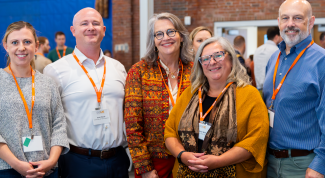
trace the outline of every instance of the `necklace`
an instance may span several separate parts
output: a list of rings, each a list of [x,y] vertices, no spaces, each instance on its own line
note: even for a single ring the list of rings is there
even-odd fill
[[[173,72],[170,72],[171,78],[174,79],[175,79],[178,72],[178,69]]]

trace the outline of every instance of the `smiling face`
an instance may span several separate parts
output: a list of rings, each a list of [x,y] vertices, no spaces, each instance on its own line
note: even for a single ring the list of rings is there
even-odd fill
[[[195,54],[196,52],[199,47],[201,43],[209,38],[211,38],[211,36],[210,32],[209,32],[205,30],[201,30],[203,31],[199,31],[195,36],[193,40],[193,49]]]
[[[73,26],[70,29],[73,35],[76,39],[77,46],[86,46],[93,45],[100,46],[100,44],[102,40],[105,35],[106,28],[103,23],[103,20],[101,16],[95,9],[90,8],[86,8],[81,10],[75,15],[73,22]]]
[[[10,59],[10,65],[20,66],[24,67],[28,67],[33,59],[34,55],[37,50],[37,45],[35,41],[35,38],[31,30],[26,28],[22,28],[21,30],[17,30],[10,33],[7,38],[7,42],[3,44],[5,49],[9,55]]]
[[[291,47],[299,43],[306,38],[307,38],[314,23],[315,17],[314,17],[310,15],[311,11],[310,5],[307,3],[303,1],[295,0],[290,0],[292,1],[287,1],[282,4],[280,8],[279,13],[278,23],[280,30],[280,34],[283,39],[289,47]],[[307,16],[311,16],[310,18]]]
[[[154,34],[156,34],[158,32],[162,32],[164,33],[164,37],[160,40],[159,41],[156,37],[154,38],[155,42],[155,46],[157,47],[160,56],[163,55],[170,55],[178,53],[180,53],[180,44],[183,40],[183,39],[177,31],[174,37],[170,37],[166,34],[167,30],[176,30],[172,22],[166,19],[156,20],[154,27]]]
[[[200,65],[202,66],[204,75],[206,76],[210,84],[216,82],[226,82],[229,75],[231,71],[232,67],[232,62],[229,54],[227,53],[226,53],[223,61],[217,62],[215,60],[211,59],[209,65]],[[216,42],[206,45],[202,52],[201,56],[204,56],[211,55],[217,52],[224,51],[226,51]]]

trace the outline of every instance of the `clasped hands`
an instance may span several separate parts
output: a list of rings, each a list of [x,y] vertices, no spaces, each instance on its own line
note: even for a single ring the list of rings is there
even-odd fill
[[[183,164],[187,165],[192,171],[204,173],[209,171],[210,170],[215,169],[221,167],[220,160],[218,156],[210,155],[205,155],[205,153],[197,153],[189,152],[185,152],[181,155],[181,159],[183,163]]]
[[[47,172],[53,167],[56,166],[54,165],[56,164],[49,160],[42,160],[44,161],[33,162],[29,162],[19,161],[13,168],[22,175],[26,177],[27,178],[42,178],[45,174]],[[33,169],[35,168],[32,166],[37,166],[37,168]]]

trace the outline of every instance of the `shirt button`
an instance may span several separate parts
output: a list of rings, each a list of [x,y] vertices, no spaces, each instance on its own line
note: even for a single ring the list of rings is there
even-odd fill
[[[106,129],[109,127],[106,125],[105,128]]]
[[[283,73],[278,74],[281,76],[282,74]]]
[[[286,56],[284,59],[287,60]]]
[[[108,143],[109,142],[106,142],[106,146]]]

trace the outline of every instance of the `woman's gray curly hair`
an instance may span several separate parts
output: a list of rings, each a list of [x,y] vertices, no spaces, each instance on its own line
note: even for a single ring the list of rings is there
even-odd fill
[[[146,46],[146,52],[144,57],[142,58],[145,60],[150,64],[155,64],[155,61],[158,57],[158,52],[155,51],[155,42],[154,38],[155,31],[154,27],[155,23],[159,20],[166,19],[170,21],[183,39],[182,45],[180,50],[180,57],[183,63],[186,64],[191,61],[193,60],[192,53],[191,49],[190,51],[191,43],[189,38],[189,34],[187,30],[178,17],[170,13],[164,13],[156,14],[149,20],[148,31]]]
[[[227,79],[227,83],[232,82],[236,82],[237,86],[239,87],[243,87],[251,84],[249,76],[247,74],[246,70],[240,63],[235,52],[235,50],[231,44],[226,38],[220,37],[213,37],[204,41],[199,47],[195,57],[194,64],[193,68],[192,69],[190,80],[191,80],[192,92],[196,90],[201,86],[207,82],[207,79],[203,72],[202,66],[198,60],[201,55],[204,48],[208,45],[212,43],[218,43],[225,51],[229,53],[231,61],[232,61],[232,69]],[[208,88],[204,88],[204,90],[208,91]]]

